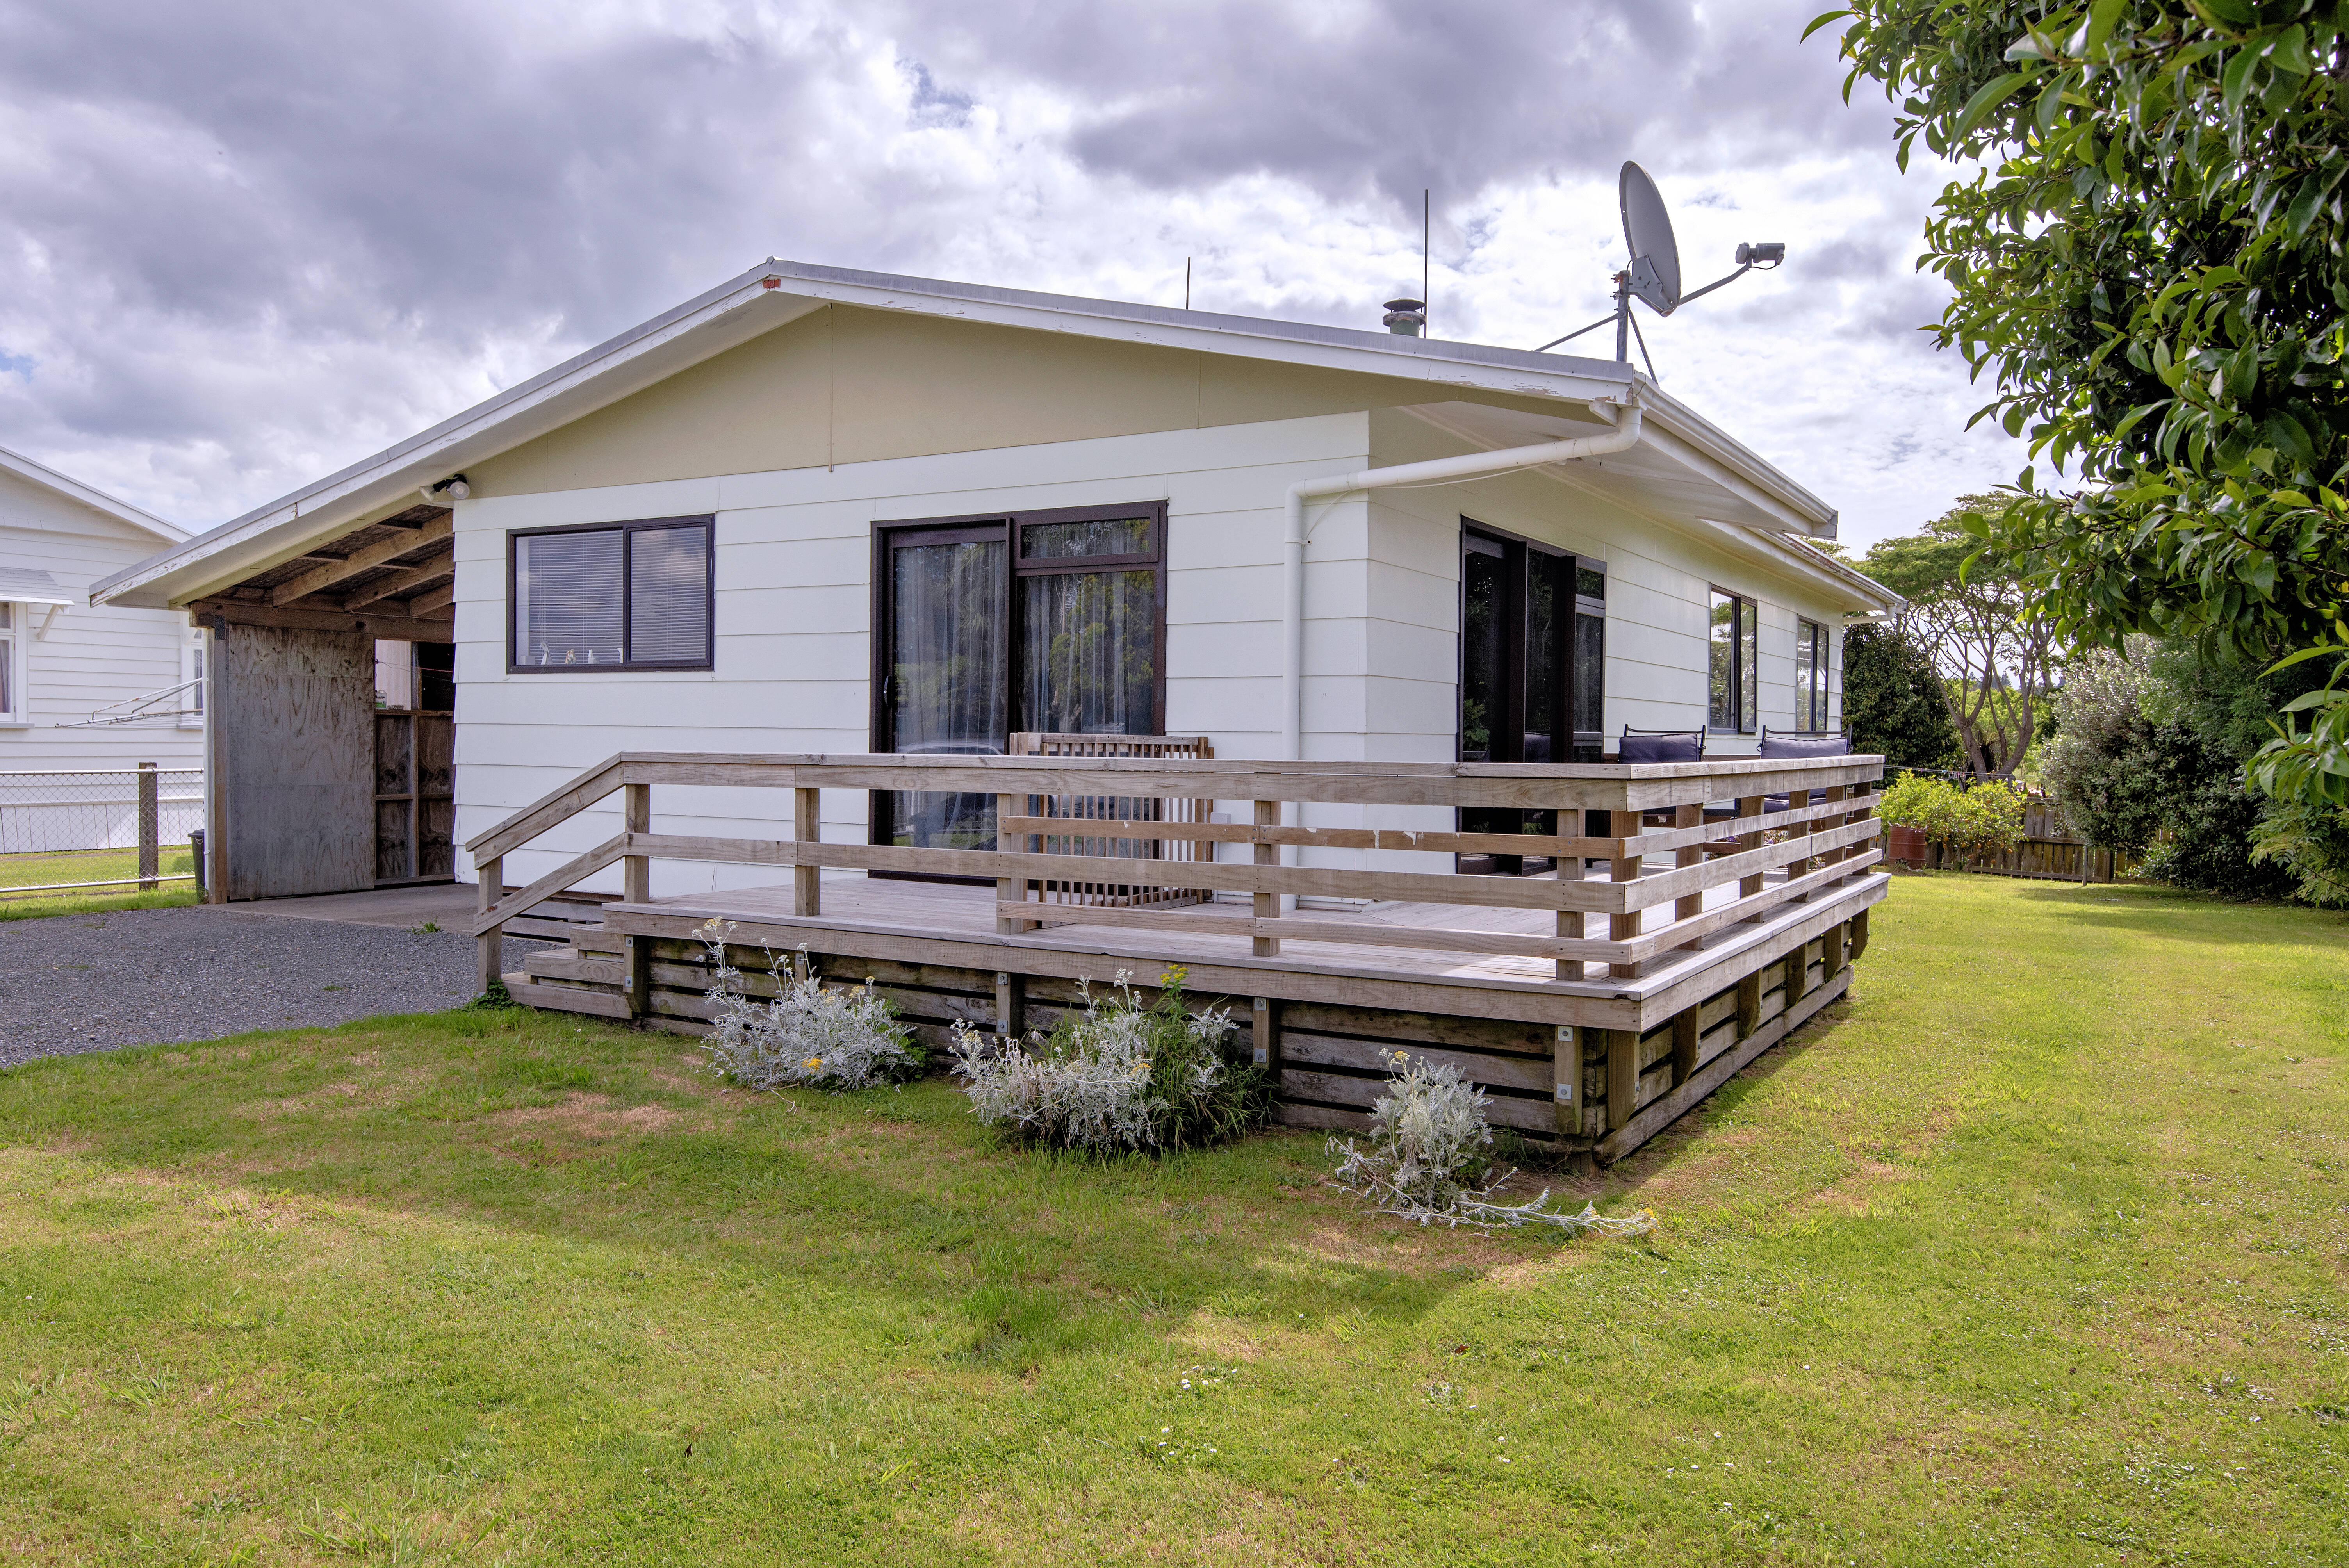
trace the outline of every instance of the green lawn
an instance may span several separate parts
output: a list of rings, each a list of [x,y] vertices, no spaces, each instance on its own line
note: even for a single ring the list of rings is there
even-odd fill
[[[1462,1236],[1364,1216],[1318,1184],[1319,1142],[1286,1134],[1154,1166],[1099,1167],[990,1145],[942,1083],[843,1099],[723,1093],[692,1070],[689,1042],[527,1014],[469,1012],[39,1064],[0,1075],[0,1550],[38,1563],[2339,1563],[2349,1561],[2348,921],[2123,889],[1918,875],[1880,911],[1857,994],[1593,1189],[1604,1207],[1651,1206],[1660,1229],[1634,1243]]]
[[[141,892],[137,886],[139,851],[135,849],[0,854],[0,921],[88,911],[174,906],[195,903],[193,882],[165,882],[154,892]],[[158,872],[163,877],[192,875],[192,849],[181,844],[160,848]],[[36,894],[22,893],[18,889],[99,882],[110,879],[130,879],[125,886],[72,887],[69,891]]]

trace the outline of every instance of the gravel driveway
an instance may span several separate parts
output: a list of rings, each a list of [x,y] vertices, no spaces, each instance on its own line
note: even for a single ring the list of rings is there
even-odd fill
[[[378,1015],[436,1011],[461,1005],[475,995],[475,942],[452,931],[419,934],[395,927],[251,914],[212,905],[59,916],[0,923],[0,1067],[47,1056],[155,1043],[204,1040],[259,1028],[330,1025]],[[518,969],[524,954],[547,944],[508,939],[502,969]]]

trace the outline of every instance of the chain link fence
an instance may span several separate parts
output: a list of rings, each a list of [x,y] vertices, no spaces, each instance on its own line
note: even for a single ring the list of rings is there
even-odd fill
[[[203,824],[203,776],[202,769],[125,769],[0,772],[0,897],[26,892],[192,881],[196,874],[189,840]]]

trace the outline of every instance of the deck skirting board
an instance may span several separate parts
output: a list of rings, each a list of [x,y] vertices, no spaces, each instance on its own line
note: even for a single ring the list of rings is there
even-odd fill
[[[725,930],[724,958],[743,994],[766,998],[802,973],[839,986],[871,985],[925,1048],[942,1053],[958,1027],[1047,1035],[1125,972],[1147,1005],[1168,962],[1186,965],[1185,998],[1195,1012],[1226,1008],[1236,1047],[1274,1071],[1279,1119],[1290,1127],[1360,1130],[1402,1056],[1454,1067],[1486,1095],[1487,1120],[1556,1150],[1612,1162],[1639,1147],[1847,990],[1886,877],[1865,873],[1739,930],[1657,976],[1626,982],[1535,984],[1484,974],[1369,970],[1283,954],[1264,959],[1196,952],[1122,952],[1101,941],[1108,927],[1013,936],[947,927],[953,900],[934,889],[885,890],[849,918],[780,916],[750,898]],[[506,981],[516,1000],[533,1006],[618,1019],[685,1036],[708,1036],[721,1006],[709,995],[716,968],[706,934],[709,900],[604,905],[602,924],[574,926],[570,946],[532,953]]]
[[[1794,1006],[1650,1105],[1622,1127],[1599,1141],[1596,1151],[1601,1162],[1612,1162],[1633,1150],[1697,1105],[1744,1067],[1847,991],[1853,973],[1847,965],[1806,993]]]

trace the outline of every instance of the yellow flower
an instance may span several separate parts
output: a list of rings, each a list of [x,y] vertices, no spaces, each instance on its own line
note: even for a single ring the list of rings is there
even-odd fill
[[[812,1057],[805,1060],[803,1066],[806,1070],[812,1072],[820,1069],[823,1064],[823,1057]]]

